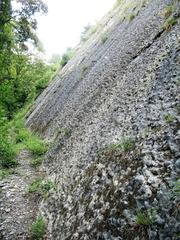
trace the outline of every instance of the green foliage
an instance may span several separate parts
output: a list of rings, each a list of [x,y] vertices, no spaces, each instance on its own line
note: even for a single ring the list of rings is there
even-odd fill
[[[105,33],[101,35],[101,42],[104,44],[108,39],[108,37],[107,33]]]
[[[169,114],[168,114],[164,116],[164,121],[167,123],[172,123],[175,119],[175,117],[173,115]]]
[[[179,181],[178,179],[174,185],[173,189],[172,190],[172,194],[174,198],[180,198],[180,178]]]
[[[155,209],[149,209],[146,211],[139,211],[136,216],[136,220],[135,220],[138,225],[148,226],[152,225],[155,221],[156,211]]]
[[[168,18],[175,10],[175,5],[173,4],[166,6],[162,13],[162,15],[164,18]]]
[[[31,184],[28,189],[28,193],[37,193],[37,194],[42,196],[45,197],[46,197],[49,191],[54,188],[54,185],[52,181],[48,180],[44,180],[40,178],[37,179],[31,183]]]
[[[73,52],[71,48],[68,48],[64,54],[62,56],[60,63],[60,64],[63,68],[73,56]]]
[[[43,160],[43,158],[42,157],[38,157],[33,159],[32,158],[31,165],[32,167],[36,168],[42,164]]]
[[[18,164],[15,158],[15,153],[11,145],[7,135],[6,129],[2,127],[0,127],[0,168],[12,168],[18,165]]]
[[[135,143],[134,139],[130,138],[123,138],[121,142],[120,143],[112,144],[109,146],[109,149],[112,150],[117,150],[119,149],[123,151],[123,152],[127,152],[134,149],[135,145]]]
[[[46,154],[44,153],[48,150],[47,149],[46,145],[43,140],[41,140],[38,136],[34,135],[31,135],[25,142],[25,147],[26,145],[27,149],[31,151],[32,153],[33,154],[37,156],[42,156],[40,155]]]
[[[172,16],[170,16],[166,21],[163,26],[163,28],[167,31],[171,29],[172,27],[173,26],[177,23],[178,19],[176,17]]]
[[[46,229],[46,225],[44,220],[42,216],[41,215],[37,217],[36,222],[33,223],[31,227],[31,235],[32,239],[37,240],[42,240],[44,235],[45,235]]]
[[[15,172],[14,169],[0,169],[0,181],[5,178],[11,174],[13,174]]]

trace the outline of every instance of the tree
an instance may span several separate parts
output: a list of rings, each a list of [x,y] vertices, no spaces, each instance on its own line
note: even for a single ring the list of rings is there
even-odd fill
[[[18,46],[24,49],[27,49],[26,42],[29,38],[30,39],[32,40],[34,44],[36,44],[38,40],[36,36],[35,31],[37,27],[37,22],[35,18],[35,14],[38,13],[47,13],[47,6],[40,0],[15,0],[17,1],[9,0],[1,0],[0,3],[0,49],[3,49],[7,44],[11,42],[7,36],[7,29],[10,29],[15,41]],[[12,1],[13,2],[13,6],[15,7],[12,7]],[[19,6],[16,9],[15,6]]]

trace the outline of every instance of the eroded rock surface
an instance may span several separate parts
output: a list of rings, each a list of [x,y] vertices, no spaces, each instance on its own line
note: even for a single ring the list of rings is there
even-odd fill
[[[150,0],[141,4],[137,1],[138,14],[130,22],[126,18],[120,20],[122,6],[115,10],[102,21],[102,28],[108,35],[107,41],[102,44],[100,31],[89,39],[67,66],[58,74],[56,78],[37,100],[35,105],[27,119],[27,126],[37,131],[47,139],[51,139],[54,143],[46,155],[44,167],[47,173],[55,182],[57,190],[51,193],[50,197],[42,202],[41,210],[48,223],[48,239],[107,240],[158,239],[163,240],[178,239],[180,230],[179,220],[179,197],[172,194],[174,184],[178,181],[180,172],[179,147],[179,104],[180,46],[180,26],[179,21],[167,31],[162,27],[166,20],[162,17],[162,13],[168,4],[173,4],[175,1],[165,0]],[[153,219],[146,224],[137,223],[138,211],[146,215],[148,210]],[[132,148],[124,150],[114,147],[128,138],[135,142]],[[176,0],[175,15],[179,15],[179,4]],[[136,2],[128,0],[121,3],[126,4]]]

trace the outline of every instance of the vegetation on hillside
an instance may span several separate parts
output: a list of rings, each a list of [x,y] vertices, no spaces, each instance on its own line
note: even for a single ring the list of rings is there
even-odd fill
[[[2,178],[8,174],[13,172],[11,169],[18,165],[16,158],[17,155],[20,150],[25,148],[32,152],[36,160],[47,150],[46,144],[37,136],[33,134],[25,128],[24,121],[25,115],[31,105],[38,95],[45,89],[60,65],[64,66],[71,57],[68,51],[68,57],[64,56],[60,62],[56,61],[47,64],[40,56],[42,55],[30,53],[29,45],[36,49],[37,53],[40,48],[40,44],[36,34],[37,23],[35,17],[35,13],[47,13],[47,7],[41,0],[35,1],[22,1],[2,0],[0,3],[0,81],[0,178]],[[35,165],[40,163],[39,159],[33,163]]]

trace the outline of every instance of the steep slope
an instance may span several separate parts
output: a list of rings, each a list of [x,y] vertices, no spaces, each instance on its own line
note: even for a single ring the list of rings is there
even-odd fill
[[[81,48],[77,48],[76,55],[64,69],[58,73],[55,79],[37,100],[35,105],[27,119],[27,126],[40,134],[45,138],[53,142],[43,166],[51,179],[55,182],[56,190],[52,191],[48,199],[44,200],[41,205],[41,210],[47,220],[48,226],[48,239],[143,239],[178,239],[179,228],[178,217],[178,195],[172,195],[173,185],[177,183],[180,172],[180,165],[178,143],[179,139],[178,90],[180,67],[180,60],[179,56],[180,48],[179,1],[161,0],[140,1],[124,0],[110,13],[102,21],[98,30]],[[171,27],[162,27],[167,24],[166,13],[168,4],[174,4],[175,8],[169,15],[176,20]],[[106,41],[102,39],[106,35]]]

